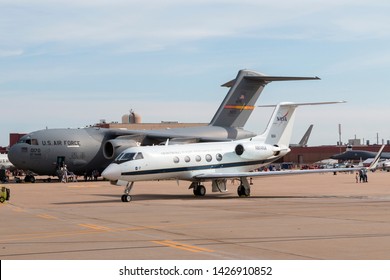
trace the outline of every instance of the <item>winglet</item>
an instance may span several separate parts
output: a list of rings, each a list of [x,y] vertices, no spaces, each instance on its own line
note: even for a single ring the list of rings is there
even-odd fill
[[[383,150],[385,146],[386,145],[382,145],[380,149],[376,155],[374,159],[368,168],[368,170],[372,170],[376,168],[381,156]]]

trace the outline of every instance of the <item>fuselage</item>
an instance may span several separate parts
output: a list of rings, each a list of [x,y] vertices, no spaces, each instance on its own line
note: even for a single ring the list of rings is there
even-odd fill
[[[106,178],[113,181],[118,180],[132,182],[137,181],[160,180],[171,179],[195,181],[196,176],[202,174],[218,173],[222,172],[227,173],[252,171],[253,170],[273,162],[287,153],[290,149],[286,149],[281,153],[279,148],[254,141],[230,141],[232,142],[214,143],[205,143],[178,145],[158,146],[149,146],[128,148],[112,163],[104,170],[102,175]],[[243,147],[242,152],[237,150],[238,145]]]
[[[8,155],[10,160],[18,169],[29,170],[41,175],[56,175],[58,168],[61,164],[66,163],[69,171],[73,172],[80,175],[95,169],[101,171],[108,165],[110,161],[104,158],[101,149],[102,143],[107,136],[107,134],[104,129],[90,128],[85,129],[50,129],[37,131],[29,134],[21,138],[19,142],[11,147]]]

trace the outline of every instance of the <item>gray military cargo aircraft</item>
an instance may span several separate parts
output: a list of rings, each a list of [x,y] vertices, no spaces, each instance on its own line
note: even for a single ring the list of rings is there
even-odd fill
[[[369,151],[363,150],[349,150],[342,153],[333,155],[329,158],[334,159],[346,161],[349,160],[353,160],[357,161],[362,160],[366,160],[370,158],[374,158],[376,154],[377,153]],[[385,152],[381,153],[381,159],[390,159],[390,153],[388,152]]]
[[[130,130],[108,129],[93,127],[74,129],[48,129],[32,132],[22,137],[19,142],[11,147],[8,154],[10,161],[19,169],[28,170],[39,175],[57,176],[59,168],[66,164],[68,170],[77,175],[91,174],[96,169],[100,174],[121,152],[130,147],[142,145],[157,145],[169,139],[170,144],[234,140],[248,138],[257,134],[243,129],[254,108],[257,100],[265,86],[272,81],[318,80],[318,77],[295,77],[269,76],[249,70],[240,70],[236,78],[222,85],[230,89],[208,126],[155,130]],[[27,175],[25,181],[35,182],[34,175]]]

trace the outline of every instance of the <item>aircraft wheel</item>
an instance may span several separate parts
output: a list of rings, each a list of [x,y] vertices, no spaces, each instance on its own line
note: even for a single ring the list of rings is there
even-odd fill
[[[205,196],[206,192],[206,188],[202,185],[200,185],[195,188],[194,189],[194,195],[199,196]]]
[[[237,190],[237,193],[239,197],[249,197],[250,195],[250,189],[246,189],[243,185],[240,185]]]
[[[0,203],[4,203],[5,201],[6,200],[2,197],[0,197]]]
[[[26,183],[31,182],[31,183],[35,183],[36,180],[34,176],[32,175],[26,175],[24,180]]]
[[[124,194],[121,198],[122,202],[130,202],[132,199],[133,198],[129,195]]]

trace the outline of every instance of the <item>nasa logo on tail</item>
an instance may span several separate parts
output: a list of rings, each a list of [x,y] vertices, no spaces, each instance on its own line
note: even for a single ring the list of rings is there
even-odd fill
[[[283,122],[287,122],[288,121],[287,116],[289,112],[287,111],[288,112],[284,115],[280,117],[277,117],[277,121]]]

